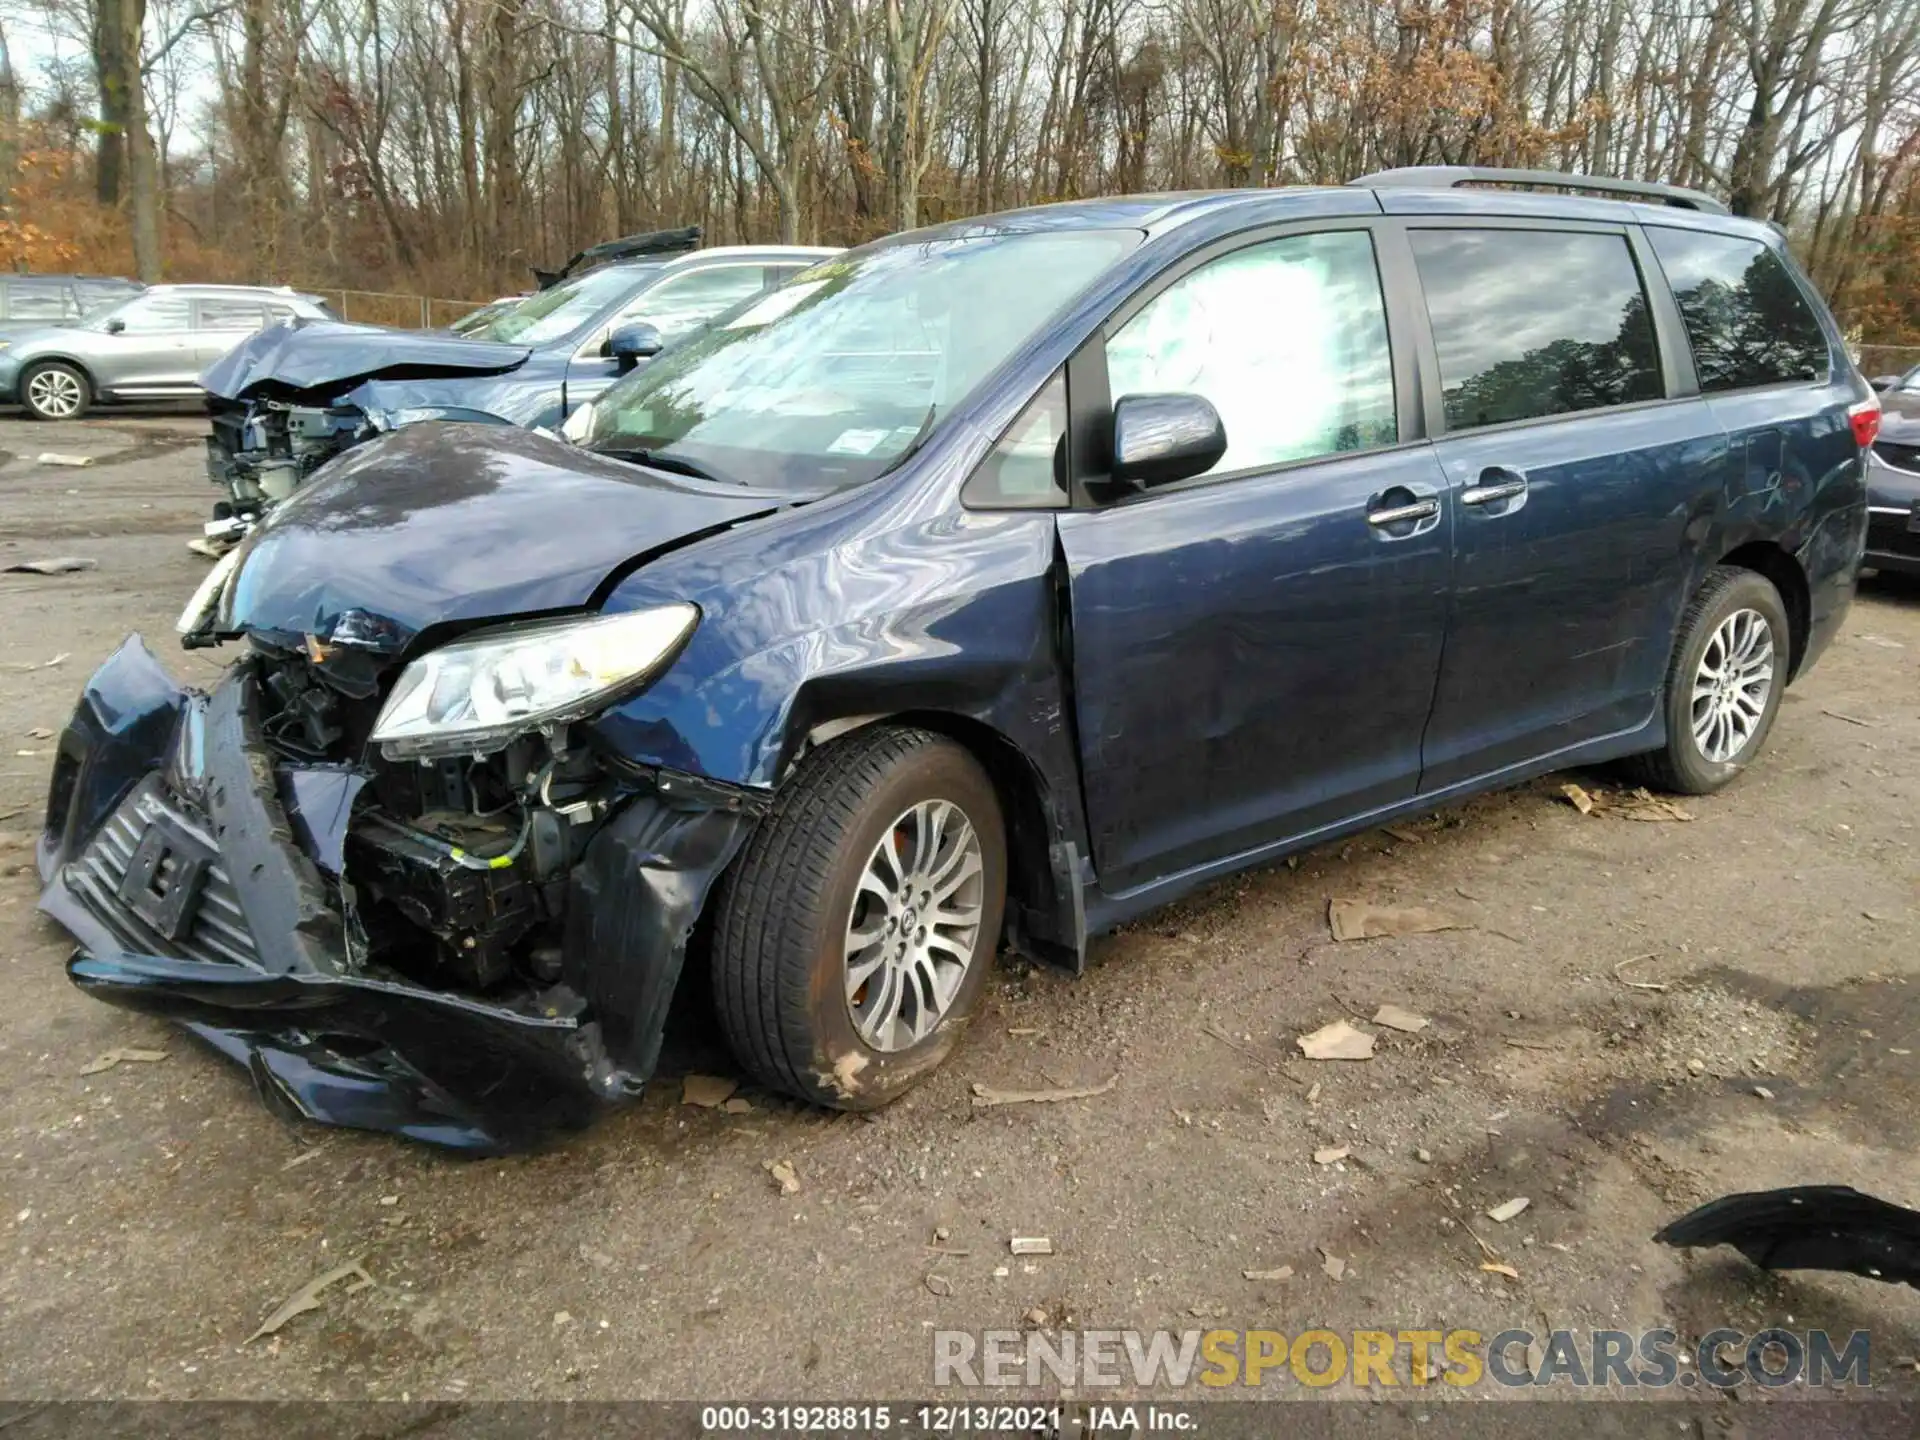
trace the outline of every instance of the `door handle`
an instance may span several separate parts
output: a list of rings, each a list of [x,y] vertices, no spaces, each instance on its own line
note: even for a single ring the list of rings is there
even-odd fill
[[[1482,471],[1478,483],[1463,490],[1460,497],[1462,505],[1482,506],[1516,498],[1527,493],[1528,483],[1525,477],[1512,470],[1496,467]]]
[[[1440,505],[1438,499],[1428,498],[1405,504],[1370,511],[1366,517],[1369,524],[1380,527],[1430,518],[1439,513]]]

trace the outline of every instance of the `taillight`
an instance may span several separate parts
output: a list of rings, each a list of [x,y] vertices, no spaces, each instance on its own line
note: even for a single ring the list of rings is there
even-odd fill
[[[1876,395],[1849,407],[1848,416],[1856,443],[1863,450],[1871,446],[1877,437],[1881,423],[1881,404]]]

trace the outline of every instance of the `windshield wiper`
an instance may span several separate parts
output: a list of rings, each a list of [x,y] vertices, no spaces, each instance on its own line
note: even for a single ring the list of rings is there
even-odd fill
[[[590,447],[594,453],[601,454],[627,462],[718,483],[741,484],[685,458],[650,450]]]

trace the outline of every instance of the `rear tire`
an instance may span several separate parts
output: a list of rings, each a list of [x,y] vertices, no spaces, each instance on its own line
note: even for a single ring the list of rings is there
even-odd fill
[[[1667,740],[1663,749],[1632,758],[1625,767],[1635,778],[1652,787],[1684,794],[1707,794],[1724,787],[1761,752],[1777,713],[1786,684],[1791,652],[1790,626],[1784,605],[1775,587],[1762,574],[1724,565],[1710,570],[1683,614],[1663,693]]]
[[[966,1027],[992,965],[1005,907],[1006,855],[1002,814],[992,782],[975,759],[957,743],[927,730],[875,726],[850,734],[812,754],[788,781],[721,888],[713,944],[713,988],[719,1021],[740,1064],[759,1082],[798,1098],[841,1110],[872,1110],[893,1101],[941,1063]]]
[[[21,404],[30,417],[44,421],[67,421],[82,418],[87,412],[93,400],[91,385],[86,375],[76,367],[61,361],[48,361],[30,366],[21,374],[18,384]]]

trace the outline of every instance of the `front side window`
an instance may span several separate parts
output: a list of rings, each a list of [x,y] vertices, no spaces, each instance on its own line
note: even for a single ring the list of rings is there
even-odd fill
[[[703,270],[669,278],[640,296],[613,324],[641,321],[655,326],[664,341],[676,340],[729,307],[764,289],[764,271],[759,265],[735,265]]]
[[[1229,447],[1213,471],[1220,474],[1394,443],[1397,438],[1392,367],[1384,305],[1371,237],[1362,230],[1288,237],[1253,245],[1201,266],[1157,295],[1108,340],[1109,394],[1193,393],[1208,399],[1222,418]]]
[[[881,244],[824,261],[658,357],[598,397],[581,442],[588,448],[758,486],[816,491],[863,483],[891,469],[955,410],[987,375],[1046,327],[1051,317],[1142,239],[1138,230],[1008,231],[980,229],[940,238]]]
[[[600,269],[522,299],[463,332],[467,338],[523,345],[537,345],[558,341],[586,327],[603,309],[619,300],[657,270],[658,266],[622,266]]]
[[[1651,226],[1646,231],[1679,306],[1694,355],[1700,388],[1707,393],[1780,383],[1826,379],[1831,365],[1827,339],[1803,293],[1781,260],[1763,243],[1741,237]]]
[[[105,330],[111,328],[113,321],[120,322],[121,332],[129,334],[147,334],[186,331],[191,326],[189,301],[178,295],[157,295],[149,292],[88,317],[88,328]]]
[[[1657,399],[1664,393],[1646,295],[1626,237],[1614,234],[1528,230],[1421,229],[1410,234],[1439,362],[1447,427],[1459,430]]]

